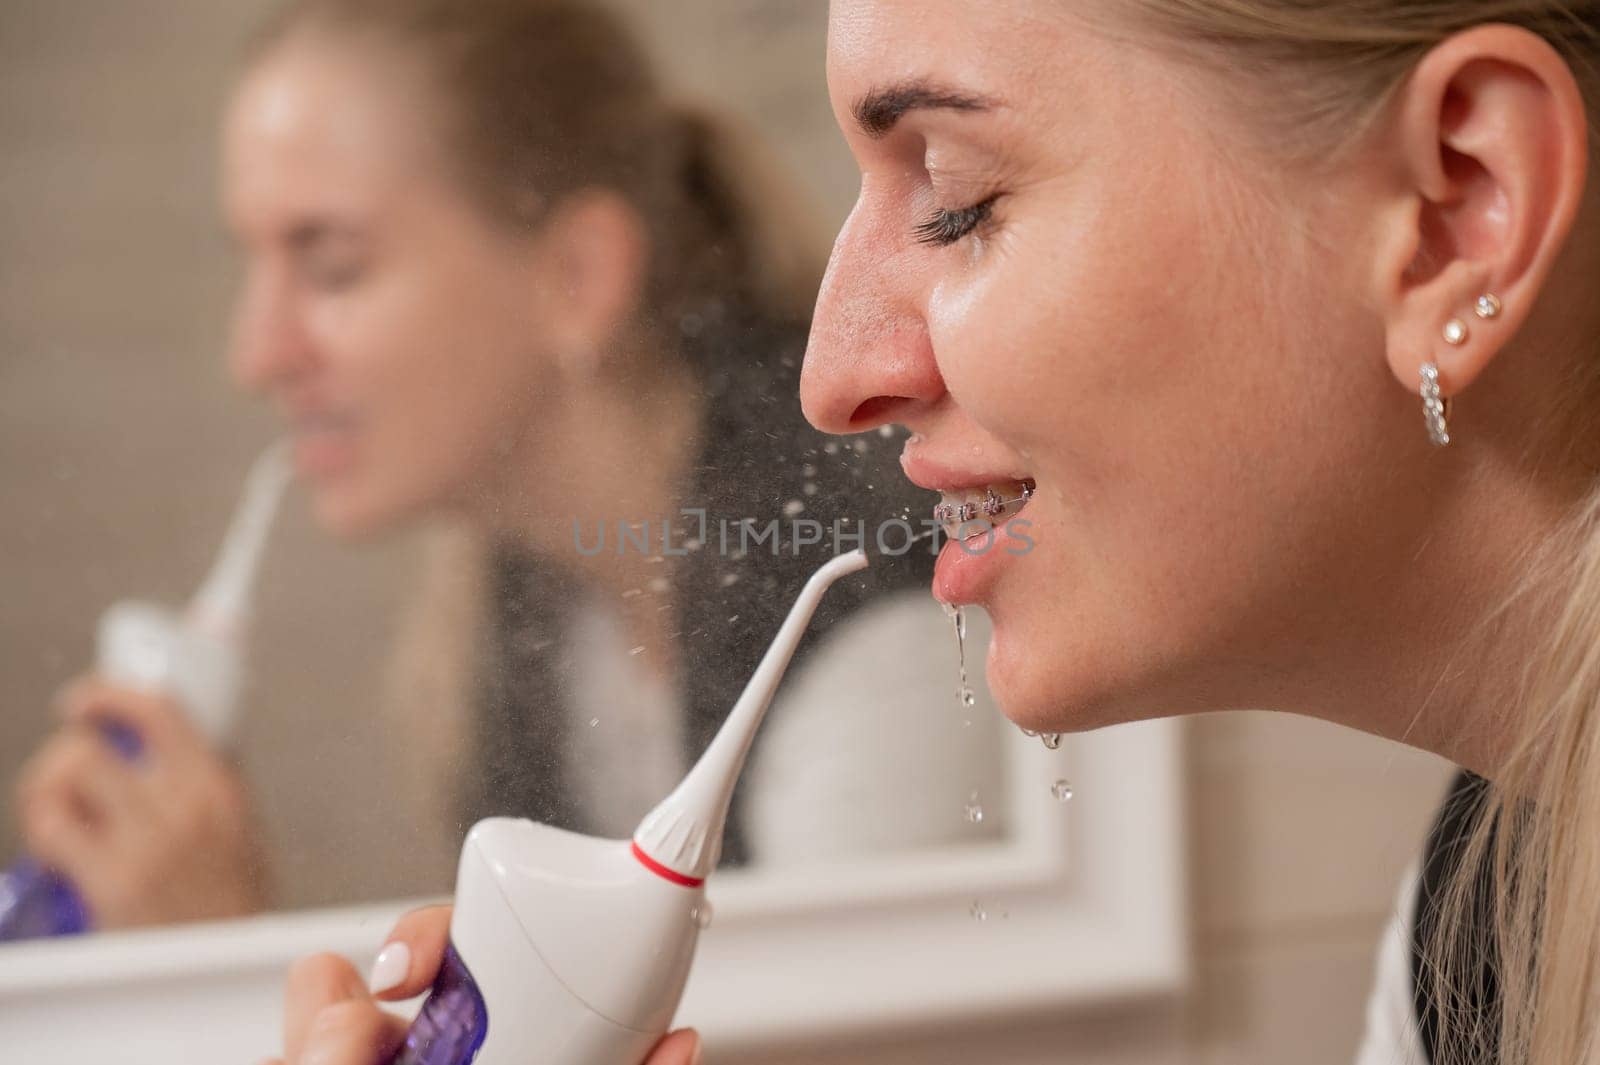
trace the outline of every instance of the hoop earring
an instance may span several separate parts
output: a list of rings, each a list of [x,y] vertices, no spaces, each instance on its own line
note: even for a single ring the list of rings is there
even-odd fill
[[[1425,362],[1420,369],[1421,384],[1419,389],[1423,405],[1425,422],[1431,442],[1436,446],[1443,447],[1451,443],[1446,422],[1451,400],[1441,397],[1438,369],[1435,363]]]

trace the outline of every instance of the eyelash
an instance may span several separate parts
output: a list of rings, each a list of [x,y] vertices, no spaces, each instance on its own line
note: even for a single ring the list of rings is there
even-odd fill
[[[305,265],[306,275],[317,288],[330,292],[337,292],[352,286],[361,278],[366,265],[349,255],[325,255],[311,258]]]
[[[919,243],[940,247],[952,245],[971,233],[990,218],[998,196],[992,196],[987,199],[971,206],[955,210],[939,209],[929,218],[915,226],[914,234]]]

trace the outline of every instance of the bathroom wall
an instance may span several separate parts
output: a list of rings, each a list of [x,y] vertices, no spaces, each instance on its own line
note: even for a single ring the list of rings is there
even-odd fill
[[[215,213],[215,123],[232,58],[245,29],[268,5],[260,0],[10,0],[0,12],[0,478],[8,508],[0,529],[0,674],[8,678],[0,721],[0,777],[8,781],[42,734],[50,691],[89,659],[93,617],[119,596],[180,599],[204,568],[245,464],[272,430],[262,412],[230,391],[220,359],[233,265]],[[1352,1057],[1376,936],[1449,769],[1435,759],[1315,722],[1230,713],[1192,723],[1188,756],[1196,982],[1182,1001],[1131,1005],[1088,1017],[1002,1017],[980,1030],[899,1033],[862,1045],[776,1048],[755,1065],[1101,1062],[1335,1063]],[[397,789],[381,683],[398,609],[411,592],[418,545],[404,540],[357,550],[330,545],[294,510],[273,550],[262,607],[259,679],[240,750],[279,853],[287,906],[415,893],[439,882],[438,856],[419,863],[371,800]],[[823,4],[750,0],[630,0],[686,89],[714,98],[778,135],[777,153],[821,202],[821,226],[838,224],[854,192],[854,171],[834,135],[822,90]],[[0,826],[0,848],[13,844],[9,823]],[[292,620],[317,616],[314,633]]]

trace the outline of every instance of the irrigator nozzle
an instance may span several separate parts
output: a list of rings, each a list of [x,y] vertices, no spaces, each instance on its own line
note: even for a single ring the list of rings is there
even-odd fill
[[[866,568],[868,561],[863,551],[858,550],[833,558],[810,577],[740,697],[704,754],[678,787],[644,819],[634,837],[634,846],[643,856],[685,882],[698,885],[715,869],[721,852],[723,834],[732,794],[757,730],[798,645],[824,593],[839,578]]]
[[[244,491],[213,567],[187,608],[188,619],[193,623],[222,635],[234,634],[248,619],[252,586],[278,505],[292,475],[289,446],[285,440],[271,446],[258,457],[247,476]]]

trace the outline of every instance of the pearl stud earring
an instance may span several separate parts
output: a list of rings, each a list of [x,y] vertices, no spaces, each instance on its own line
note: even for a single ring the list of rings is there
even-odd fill
[[[1445,341],[1452,346],[1459,346],[1465,343],[1468,337],[1468,330],[1464,322],[1458,318],[1452,318],[1443,326],[1443,336]]]
[[[1502,310],[1502,304],[1499,298],[1493,293],[1485,293],[1477,298],[1474,307],[1474,312],[1477,317],[1484,320],[1491,320],[1497,318]]]

